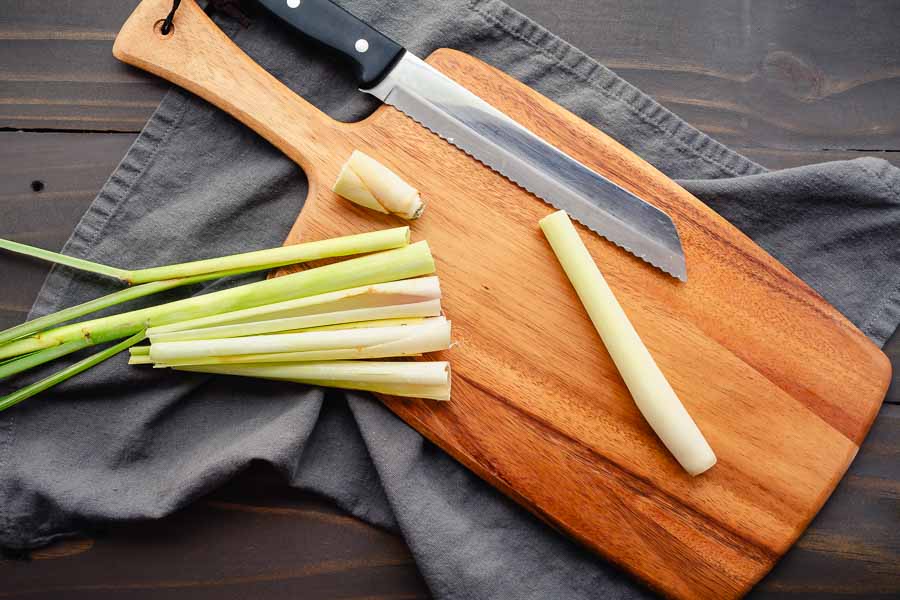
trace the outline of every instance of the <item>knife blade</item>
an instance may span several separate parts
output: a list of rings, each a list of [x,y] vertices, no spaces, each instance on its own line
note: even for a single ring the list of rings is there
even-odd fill
[[[353,63],[361,90],[396,108],[434,133],[554,207],[564,210],[588,228],[657,268],[683,281],[687,279],[685,257],[677,229],[667,214],[558,149],[387,37],[328,0],[259,0],[273,14],[296,30],[343,55]]]

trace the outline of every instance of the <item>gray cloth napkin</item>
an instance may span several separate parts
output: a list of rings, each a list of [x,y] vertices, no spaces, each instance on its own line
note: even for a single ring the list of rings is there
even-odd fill
[[[274,464],[290,485],[324,494],[358,518],[403,533],[434,596],[459,599],[640,598],[650,594],[621,572],[533,518],[417,434],[370,397],[289,384],[129,368],[123,354],[56,389],[0,415],[0,546],[28,549],[101,523],[160,517],[221,485],[255,459]],[[617,76],[501,2],[493,0],[343,0],[345,7],[423,56],[442,45],[466,51],[510,73],[620,140],[719,211],[836,305],[876,343],[883,344],[900,320],[900,171],[880,160],[864,159],[769,172],[694,129]],[[179,90],[172,89],[77,227],[64,252],[122,266],[141,267],[279,245],[303,203],[307,184],[298,167],[230,117]],[[332,62],[263,15],[256,15],[247,29],[222,16],[218,22],[255,59],[306,98],[341,120],[358,119],[375,107]],[[95,277],[56,267],[47,280],[31,314],[37,316],[111,291],[116,286]]]

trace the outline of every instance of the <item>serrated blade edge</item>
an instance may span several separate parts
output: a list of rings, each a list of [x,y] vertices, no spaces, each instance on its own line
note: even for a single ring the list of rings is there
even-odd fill
[[[682,281],[686,281],[686,266],[679,235],[668,215],[549,144],[429,65],[407,52],[392,72],[377,87],[364,91],[380,98],[477,160],[556,208],[564,210],[583,225],[643,260]]]

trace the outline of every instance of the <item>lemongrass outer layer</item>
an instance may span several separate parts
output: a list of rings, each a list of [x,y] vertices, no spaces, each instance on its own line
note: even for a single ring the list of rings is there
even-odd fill
[[[355,149],[343,167],[332,189],[337,194],[359,205],[384,213],[391,213],[407,219],[414,219],[419,217],[424,209],[424,205],[417,190],[411,186],[391,170],[373,158]]]
[[[335,350],[362,351],[368,348],[381,347],[383,352],[381,357],[415,354],[449,348],[450,342],[450,322],[442,317],[435,317],[417,325],[316,331],[297,333],[264,335],[230,338],[151,343],[150,356],[155,363],[171,363],[175,361],[216,356],[250,355],[264,353],[287,353]]]
[[[220,365],[177,367],[178,370],[218,374],[225,374],[286,381],[346,389],[355,389],[391,395],[449,401],[451,384],[450,365],[445,361],[423,362],[356,361],[333,361],[335,362],[255,365]]]
[[[361,286],[279,302],[275,302],[251,308],[221,313],[201,318],[181,321],[148,329],[148,337],[153,339],[164,333],[187,330],[195,330],[208,327],[248,323],[321,314],[344,310],[371,308],[401,304],[421,302],[440,298],[441,294],[438,277],[430,276]]]
[[[126,313],[63,326],[38,335],[17,340],[0,347],[0,359],[27,353],[57,345],[80,338],[88,339],[94,344],[129,336],[146,328],[307,296],[348,288],[426,275],[434,272],[434,262],[427,244],[423,241],[404,247],[348,260],[280,277]]]
[[[640,338],[613,294],[565,211],[558,211],[541,220],[540,225],[552,248],[608,350],[640,411],[664,444],[687,472],[695,476],[711,468],[716,462],[716,457],[700,430],[685,408]]]

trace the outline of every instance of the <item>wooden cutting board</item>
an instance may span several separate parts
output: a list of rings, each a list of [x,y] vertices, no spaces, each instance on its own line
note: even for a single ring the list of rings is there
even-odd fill
[[[388,165],[419,189],[428,205],[423,218],[413,223],[414,238],[429,241],[438,265],[446,314],[452,319],[456,347],[433,357],[453,362],[453,400],[448,403],[382,398],[392,411],[484,479],[547,522],[626,569],[662,593],[677,598],[735,598],[747,592],[794,542],[828,497],[854,457],[884,397],[890,376],[889,362],[874,344],[818,295],[752,241],[672,181],[607,136],[539,94],[470,56],[450,50],[435,51],[427,61],[573,156],[663,209],[674,219],[684,244],[690,281],[682,284],[582,228],[589,248],[638,331],[719,457],[717,467],[694,479],[684,473],[644,422],[536,223],[553,209],[390,107],[382,107],[362,123],[340,124],[309,105],[252,62],[190,1],[183,2],[169,37],[159,34],[160,19],[169,11],[171,0],[144,0],[120,32],[113,51],[118,58],[171,80],[214,103],[258,132],[302,166],[310,181],[310,194],[287,243],[397,226],[400,221],[358,207],[336,197],[329,188],[352,149],[360,149]]]

